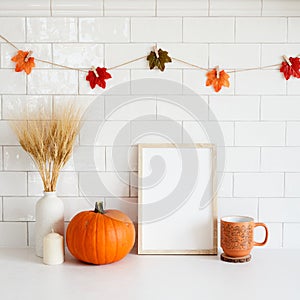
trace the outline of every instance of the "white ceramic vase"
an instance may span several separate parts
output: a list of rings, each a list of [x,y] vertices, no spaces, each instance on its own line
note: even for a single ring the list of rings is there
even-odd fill
[[[36,205],[36,210],[35,214],[36,218],[35,231],[35,243],[36,255],[43,258],[43,238],[49,233],[53,230],[63,236],[64,236],[64,207],[62,199],[61,199],[56,196],[56,192],[44,192],[44,196],[40,199],[38,201]]]

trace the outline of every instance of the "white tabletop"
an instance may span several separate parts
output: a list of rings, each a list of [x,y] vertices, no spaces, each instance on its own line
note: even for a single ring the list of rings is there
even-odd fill
[[[9,249],[1,248],[0,253],[0,299],[7,300],[19,300],[78,299],[82,300],[105,299],[115,300],[119,299],[158,300],[218,299],[267,300],[279,299],[294,300],[300,300],[300,250],[254,250],[251,262],[242,264],[227,263],[220,261],[219,256],[179,256],[159,255],[155,256],[130,254],[122,260],[113,264],[101,266],[88,265],[80,262],[68,255],[64,264],[53,266],[44,265],[41,259],[35,256],[33,249]]]

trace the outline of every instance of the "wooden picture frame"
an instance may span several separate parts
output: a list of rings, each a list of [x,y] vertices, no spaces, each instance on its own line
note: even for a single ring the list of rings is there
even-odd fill
[[[138,193],[138,254],[217,254],[217,207],[216,184],[216,150],[214,144],[138,144],[138,180],[139,184]]]

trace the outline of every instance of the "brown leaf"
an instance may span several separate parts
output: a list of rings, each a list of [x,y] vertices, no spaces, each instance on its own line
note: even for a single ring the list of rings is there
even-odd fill
[[[149,62],[149,66],[150,70],[156,67],[162,71],[166,70],[165,69],[165,63],[173,62],[172,61],[172,59],[168,56],[168,52],[161,49],[159,49],[158,52],[158,57],[157,57],[155,52],[153,51],[152,50],[148,56],[147,55],[147,59]]]

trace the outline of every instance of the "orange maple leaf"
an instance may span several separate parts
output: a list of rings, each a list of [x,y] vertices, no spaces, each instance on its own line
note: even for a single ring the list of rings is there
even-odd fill
[[[14,62],[16,62],[15,71],[18,72],[25,71],[27,75],[31,73],[32,68],[35,67],[34,58],[35,57],[29,57],[26,62],[27,55],[30,53],[27,51],[25,51],[19,50],[17,54],[13,57],[10,59]]]
[[[219,72],[219,78],[217,78],[217,71],[218,70],[214,69],[206,73],[207,78],[206,85],[207,86],[208,86],[212,85],[215,91],[218,92],[221,90],[222,86],[229,87],[230,85],[230,83],[228,79],[230,76],[223,70]]]

